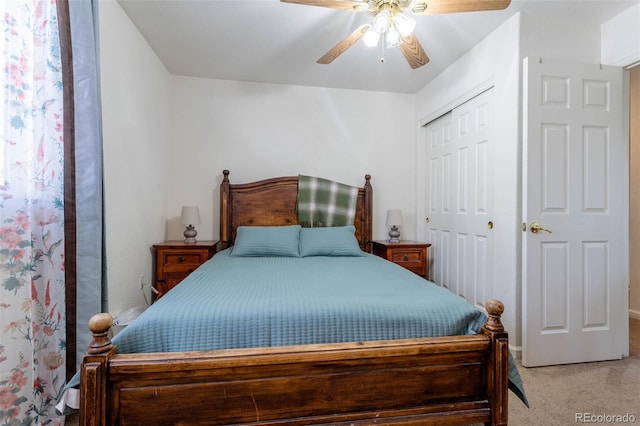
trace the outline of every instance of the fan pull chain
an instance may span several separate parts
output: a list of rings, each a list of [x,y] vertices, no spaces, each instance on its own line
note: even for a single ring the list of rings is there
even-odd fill
[[[381,51],[381,60],[380,58],[381,63],[384,63],[385,61],[384,56],[386,40],[386,32],[382,34]]]

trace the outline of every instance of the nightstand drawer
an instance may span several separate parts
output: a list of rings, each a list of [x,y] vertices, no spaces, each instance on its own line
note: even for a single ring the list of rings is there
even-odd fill
[[[400,264],[409,264],[413,263],[417,265],[414,266],[421,266],[423,259],[423,249],[397,249],[392,251],[392,262]]]
[[[162,264],[167,268],[179,268],[183,269],[184,268],[188,269],[194,266],[198,266],[202,263],[207,259],[207,252],[205,251],[204,253],[186,252],[163,252],[163,260]]]

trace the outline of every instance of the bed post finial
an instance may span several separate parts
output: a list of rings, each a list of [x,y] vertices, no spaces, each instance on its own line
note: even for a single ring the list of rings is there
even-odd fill
[[[223,181],[224,181],[228,182],[229,180],[228,178],[230,171],[225,169],[224,171],[223,169]]]
[[[496,299],[490,299],[485,302],[485,307],[489,316],[485,325],[488,330],[494,332],[504,332],[504,327],[501,321],[501,316],[504,311],[504,306],[502,302]]]
[[[93,316],[89,321],[89,328],[93,335],[93,339],[88,349],[88,353],[84,356],[81,367],[80,380],[81,385],[80,400],[80,415],[79,424],[84,425],[103,426],[107,424],[107,383],[109,359],[116,353],[116,349],[109,338],[108,334],[113,322],[112,316],[107,313],[101,313]]]
[[[89,321],[89,328],[93,335],[93,339],[88,349],[88,353],[93,355],[105,353],[112,349],[113,346],[108,334],[113,322],[112,316],[107,313],[101,313],[93,316]]]

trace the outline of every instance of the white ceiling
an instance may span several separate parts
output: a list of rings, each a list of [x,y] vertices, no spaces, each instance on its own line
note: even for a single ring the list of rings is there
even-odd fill
[[[171,74],[228,80],[382,91],[414,94],[498,26],[519,11],[540,15],[584,21],[598,25],[636,4],[639,0],[513,0],[507,9],[500,11],[416,16],[416,35],[430,59],[428,64],[415,70],[411,69],[398,49],[385,50],[383,63],[380,48],[368,48],[360,41],[329,65],[316,64],[316,60],[360,25],[371,21],[371,17],[363,12],[342,11],[321,7],[282,3],[278,0],[117,0]]]

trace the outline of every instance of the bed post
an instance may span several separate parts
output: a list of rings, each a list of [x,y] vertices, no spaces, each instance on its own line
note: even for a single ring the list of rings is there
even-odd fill
[[[110,358],[115,354],[116,350],[108,336],[113,321],[111,315],[107,313],[102,313],[93,316],[89,322],[89,328],[93,335],[93,339],[82,362],[80,382],[80,424],[84,426],[101,426],[107,424],[107,365]]]
[[[363,238],[365,245],[365,251],[372,252],[372,246],[371,246],[373,231],[373,189],[370,182],[371,175],[367,174],[365,175],[364,196],[364,233]]]
[[[220,228],[220,246],[217,250],[221,250],[230,247],[232,238],[231,231],[230,217],[229,210],[230,206],[229,201],[230,191],[229,170],[223,170],[223,180],[220,185]]]
[[[503,303],[495,299],[490,299],[484,304],[488,314],[488,319],[482,328],[481,333],[491,338],[491,347],[489,381],[489,394],[491,410],[491,421],[485,424],[494,426],[503,425],[507,425],[508,413],[508,334],[505,330],[501,321],[501,316],[504,311],[504,307]]]

